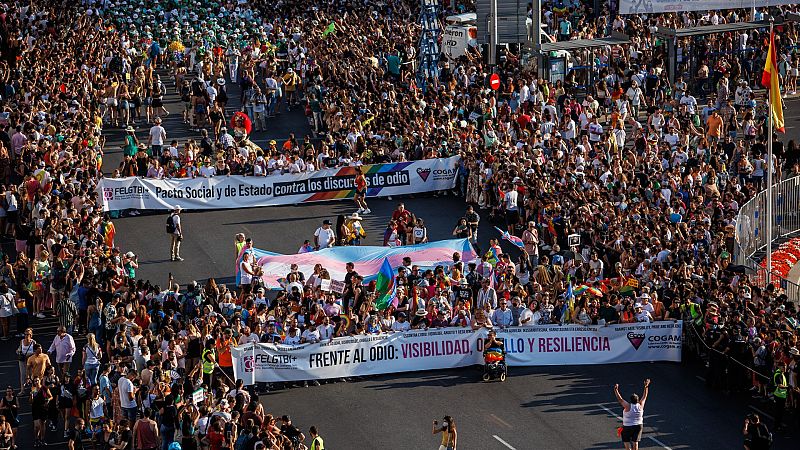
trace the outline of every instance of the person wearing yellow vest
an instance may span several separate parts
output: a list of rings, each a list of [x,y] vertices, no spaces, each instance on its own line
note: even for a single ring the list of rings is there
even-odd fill
[[[775,403],[774,420],[774,426],[777,431],[784,428],[782,421],[788,392],[786,375],[785,377],[786,366],[786,362],[779,362],[773,375],[773,381],[775,388],[773,395]]]
[[[203,376],[203,381],[209,389],[212,389],[213,373],[216,366],[217,362],[214,346],[214,339],[208,339],[205,344],[205,347],[201,354],[201,361]]]
[[[231,381],[233,377],[233,367],[231,350],[231,346],[236,345],[232,337],[232,330],[228,328],[223,331],[222,336],[217,339],[216,346],[216,353],[219,366],[225,375],[227,375],[227,380]]]
[[[311,426],[309,430],[310,435],[312,440],[311,444],[309,448],[311,450],[324,450],[324,444],[323,440],[319,434],[317,429],[315,426]]]

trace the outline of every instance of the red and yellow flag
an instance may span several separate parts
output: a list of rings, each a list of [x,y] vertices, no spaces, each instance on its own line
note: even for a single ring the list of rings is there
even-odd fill
[[[771,31],[768,53],[761,81],[762,86],[769,90],[769,96],[768,101],[774,129],[784,134],[784,124],[783,109],[780,88],[777,58],[774,35],[774,31]]]

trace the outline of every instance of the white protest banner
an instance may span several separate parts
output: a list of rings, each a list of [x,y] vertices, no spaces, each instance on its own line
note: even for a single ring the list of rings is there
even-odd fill
[[[134,177],[118,178],[104,178],[99,181],[97,189],[104,210],[141,209],[172,209],[178,206],[184,209],[213,209],[242,208],[303,203],[351,198],[355,192],[356,167],[343,167],[336,169],[326,169],[310,173],[275,175],[265,177],[247,176],[223,176],[208,178],[155,179]],[[361,166],[367,182],[367,197],[381,197],[451,189],[455,186],[459,156],[447,158]]]
[[[623,15],[632,14],[646,14],[670,12],[683,11],[702,11],[736,9],[750,9],[756,6],[760,8],[770,6],[775,6],[795,3],[794,1],[786,0],[760,0],[756,3],[752,0],[734,0],[730,1],[718,0],[619,0],[619,14]]]
[[[249,344],[233,348],[234,377],[255,382],[290,381],[334,378],[460,367],[483,363],[483,345],[486,329],[475,331],[468,328],[444,328],[385,334],[344,337],[320,343],[291,346],[280,344]],[[557,326],[514,327],[498,331],[498,337],[504,340],[508,366],[577,365],[656,361],[681,361],[682,322],[663,322],[614,325],[608,327],[567,325]]]

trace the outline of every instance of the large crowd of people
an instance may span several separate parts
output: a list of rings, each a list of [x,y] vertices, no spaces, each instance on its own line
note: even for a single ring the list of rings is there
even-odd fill
[[[417,39],[417,2],[407,0],[307,2],[202,2],[140,0],[64,2],[38,0],[6,2],[0,12],[0,178],[0,231],[15,247],[0,266],[0,321],[3,341],[18,333],[19,393],[11,388],[0,401],[0,439],[14,439],[21,401],[30,401],[36,446],[44,445],[58,427],[75,450],[83,448],[86,434],[105,449],[174,450],[173,441],[185,448],[236,449],[323,448],[316,428],[304,435],[286,414],[280,419],[264,410],[254,393],[232,380],[230,345],[258,341],[298,344],[354,334],[392,332],[431,327],[500,327],[573,322],[584,325],[685,319],[689,352],[709,361],[709,385],[773,398],[778,425],[786,408],[799,415],[797,302],[732,267],[737,208],[762,188],[768,164],[780,178],[800,174],[798,147],[765,129],[765,109],[754,93],[768,48],[763,28],[683,43],[677,81],[670,83],[655,27],[712,24],[764,18],[765,11],[740,11],[622,16],[594,15],[589,1],[543,2],[543,20],[564,39],[601,37],[613,30],[629,34],[632,43],[571,54],[575,67],[597,58],[591,85],[577,69],[553,84],[520,63],[521,55],[504,48],[496,65],[490,67],[477,46],[455,61],[443,61],[440,78],[420,85],[416,77]],[[286,291],[269,300],[248,257],[251,280],[236,292],[214,282],[155,285],[137,278],[138,257],[115,246],[113,222],[97,206],[96,182],[104,172],[119,176],[175,177],[296,173],[329,167],[461,155],[456,192],[471,205],[452,232],[477,243],[479,221],[492,222],[523,240],[524,252],[491,240],[478,261],[454,261],[451,267],[420,268],[408,260],[397,271],[398,301],[385,311],[374,311],[374,286],[349,269],[344,292],[338,296],[319,290],[328,269],[287,273]],[[258,144],[249,133],[270,127],[273,116],[304,108],[315,135]],[[322,226],[304,250],[358,244],[361,234],[359,213]],[[384,245],[405,245],[428,240],[424,223],[399,205],[384,235]],[[796,26],[786,22],[779,32],[780,72],[789,94],[797,88]],[[109,134],[124,131],[123,160],[118,169],[102,166]],[[38,342],[29,326],[49,314],[56,315],[61,325],[52,343]],[[199,137],[179,143],[161,123],[170,114],[178,114]],[[567,280],[594,288],[570,302]],[[183,111],[167,111],[164,96],[179,95]],[[766,161],[766,140],[774,140],[775,160]],[[500,90],[489,89],[490,73],[500,74]],[[227,95],[232,84],[238,85],[239,100]],[[164,84],[173,77],[174,92]]]

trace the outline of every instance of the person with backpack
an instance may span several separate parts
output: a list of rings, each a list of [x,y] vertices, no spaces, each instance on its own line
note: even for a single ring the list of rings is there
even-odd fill
[[[170,236],[171,242],[170,255],[171,253],[171,261],[183,261],[184,259],[180,257],[180,242],[182,241],[183,237],[180,214],[182,210],[181,206],[176,206],[173,211],[168,217],[166,221],[166,233]]]

